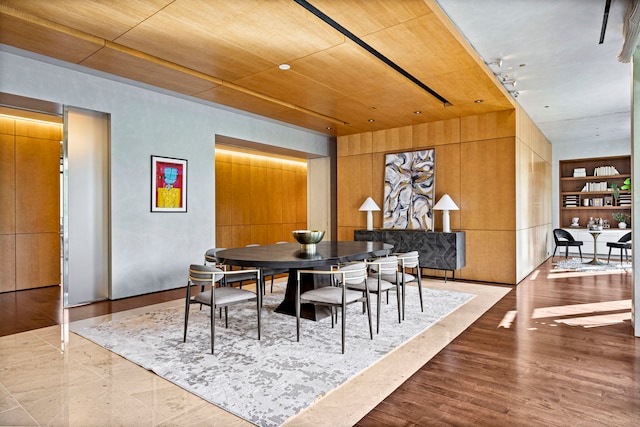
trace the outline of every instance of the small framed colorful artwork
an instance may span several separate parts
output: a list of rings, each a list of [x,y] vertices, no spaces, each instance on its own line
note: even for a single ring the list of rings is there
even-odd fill
[[[187,212],[187,160],[155,156],[151,156],[151,212]]]

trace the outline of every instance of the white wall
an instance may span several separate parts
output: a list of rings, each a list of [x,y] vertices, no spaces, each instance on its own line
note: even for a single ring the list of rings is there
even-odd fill
[[[111,191],[112,299],[184,286],[188,264],[202,262],[204,251],[213,245],[215,228],[214,141],[215,133],[323,156],[329,155],[329,138],[309,131],[204,103],[192,101],[128,84],[120,79],[112,80],[80,67],[0,45],[0,92],[13,94],[111,114]],[[150,158],[151,154],[188,159],[188,213],[150,213]]]
[[[581,143],[581,142],[562,144],[552,144],[552,210],[553,216],[552,220],[553,228],[558,228],[559,224],[559,161],[563,160],[576,159],[630,155],[631,153],[631,143],[629,138],[614,141],[592,142]]]

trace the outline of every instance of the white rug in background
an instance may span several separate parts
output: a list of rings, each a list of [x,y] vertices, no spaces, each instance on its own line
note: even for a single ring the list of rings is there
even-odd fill
[[[273,312],[283,294],[266,295],[262,312],[262,339],[258,342],[255,303],[229,308],[229,328],[225,329],[219,318],[216,327],[215,355],[210,355],[210,330],[208,310],[192,306],[186,343],[182,342],[184,311],[182,307],[167,308],[92,326],[69,325],[72,331],[114,352],[214,404],[259,426],[277,426],[313,403],[319,398],[348,380],[475,297],[469,293],[423,288],[425,311],[420,313],[418,289],[412,286],[407,289],[406,320],[398,324],[394,295],[382,308],[380,333],[375,335],[375,314],[374,319],[374,339],[370,341],[366,315],[362,314],[362,304],[353,304],[348,310],[345,355],[340,352],[340,325],[332,329],[330,318],[317,322],[302,319],[300,343],[296,342],[296,318]]]
[[[578,271],[583,272],[598,272],[631,270],[632,266],[631,262],[619,262],[619,257],[615,262],[612,258],[610,263],[607,263],[606,259],[598,259],[602,263],[598,265],[589,264],[592,258],[587,257],[579,258],[572,258],[565,260],[557,261],[555,269]]]

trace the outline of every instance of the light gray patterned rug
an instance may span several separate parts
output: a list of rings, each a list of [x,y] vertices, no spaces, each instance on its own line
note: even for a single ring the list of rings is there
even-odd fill
[[[425,311],[420,313],[417,287],[409,287],[407,291],[406,320],[398,325],[395,297],[391,295],[389,305],[383,305],[380,333],[376,336],[374,315],[374,340],[369,340],[368,325],[360,304],[351,305],[347,314],[346,350],[343,356],[340,351],[340,327],[331,328],[330,317],[318,322],[302,319],[300,343],[296,342],[296,318],[273,312],[283,297],[281,292],[266,296],[262,313],[262,339],[258,342],[255,305],[251,303],[229,308],[229,328],[225,329],[221,320],[216,325],[216,355],[210,355],[210,335],[208,310],[192,306],[186,343],[182,342],[184,311],[182,306],[167,308],[93,326],[69,325],[72,331],[112,351],[218,406],[259,426],[277,426],[341,384],[353,377],[473,298],[474,294],[423,288]],[[375,314],[375,302],[371,310]]]
[[[574,258],[558,261],[556,264],[556,269],[577,271],[582,272],[601,272],[630,271],[633,265],[629,262],[620,262],[618,257],[617,260],[612,259],[608,263],[606,259],[598,259],[602,263],[596,265],[587,263],[593,259],[586,255],[582,260],[579,258]]]

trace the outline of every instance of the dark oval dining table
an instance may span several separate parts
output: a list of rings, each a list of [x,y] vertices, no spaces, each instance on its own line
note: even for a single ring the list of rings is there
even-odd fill
[[[393,245],[381,242],[347,241],[323,241],[318,243],[314,253],[309,253],[301,250],[301,245],[297,243],[291,243],[235,248],[222,250],[216,253],[216,257],[224,264],[234,266],[264,268],[289,268],[289,274],[284,299],[276,309],[276,312],[295,316],[295,297],[297,274],[297,270],[304,269],[320,269],[341,263],[364,260],[369,258],[388,255],[393,250]],[[302,304],[301,309],[301,317],[313,320],[318,320],[329,315],[329,308],[310,304]],[[306,275],[301,278],[301,292],[328,285],[325,281],[314,276]]]

